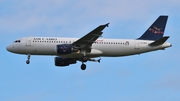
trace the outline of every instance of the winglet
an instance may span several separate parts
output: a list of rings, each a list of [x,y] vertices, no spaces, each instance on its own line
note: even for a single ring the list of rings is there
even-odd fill
[[[99,59],[96,61],[100,63],[100,60],[102,59]]]
[[[109,27],[109,23],[108,22],[105,26]]]
[[[166,41],[169,37],[170,36],[166,36],[162,38],[153,42],[148,45],[153,46],[157,46],[162,45],[165,41],[166,43]]]

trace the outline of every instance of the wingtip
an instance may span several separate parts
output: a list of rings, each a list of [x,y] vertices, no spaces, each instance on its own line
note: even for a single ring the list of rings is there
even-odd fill
[[[109,27],[109,24],[111,23],[107,23],[106,26]]]
[[[96,61],[100,63],[101,59],[99,59]]]

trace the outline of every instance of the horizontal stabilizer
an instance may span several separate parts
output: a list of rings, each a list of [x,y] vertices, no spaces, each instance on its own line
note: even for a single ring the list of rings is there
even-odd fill
[[[166,41],[169,37],[170,36],[166,36],[162,38],[153,42],[148,45],[152,46],[156,46],[161,45],[165,42],[166,42]]]

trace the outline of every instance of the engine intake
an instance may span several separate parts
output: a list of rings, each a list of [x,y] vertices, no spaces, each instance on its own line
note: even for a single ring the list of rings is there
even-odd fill
[[[56,48],[57,50],[57,54],[71,54],[73,52],[77,52],[78,50],[78,49],[74,47],[70,44],[63,44],[55,46],[58,48]]]
[[[71,64],[75,64],[76,62],[76,60],[74,59],[68,58],[56,57],[54,58],[55,64],[55,66],[67,66]]]

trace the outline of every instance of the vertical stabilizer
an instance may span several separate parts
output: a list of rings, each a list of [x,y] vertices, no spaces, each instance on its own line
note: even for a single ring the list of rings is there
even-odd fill
[[[166,24],[168,17],[169,16],[159,16],[158,18],[146,31],[140,38],[137,39],[140,40],[157,40],[162,38],[165,30]]]

